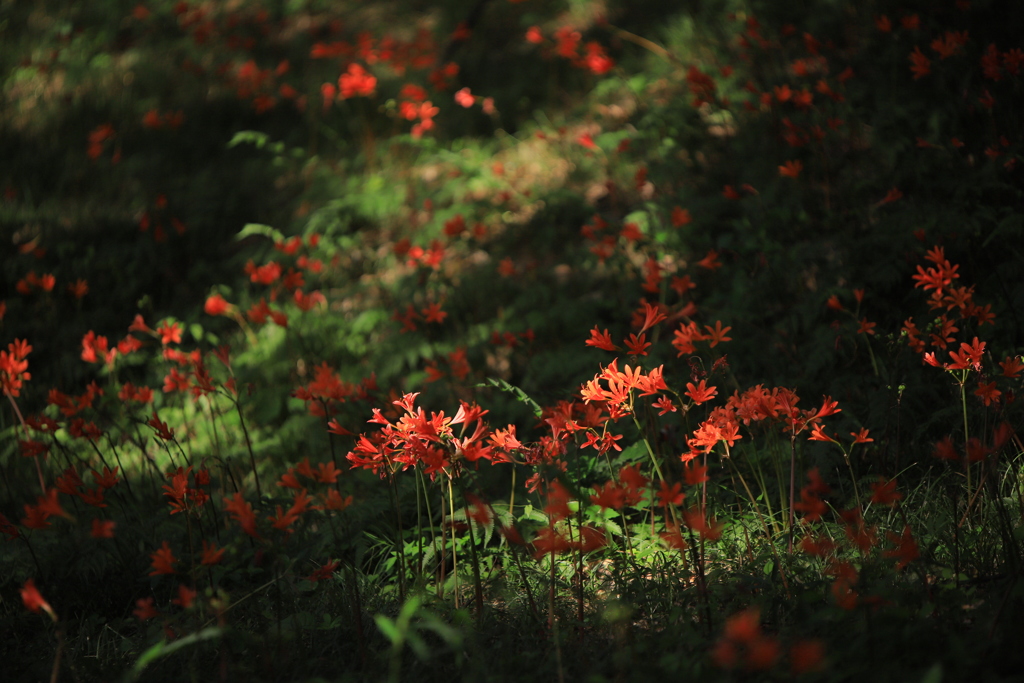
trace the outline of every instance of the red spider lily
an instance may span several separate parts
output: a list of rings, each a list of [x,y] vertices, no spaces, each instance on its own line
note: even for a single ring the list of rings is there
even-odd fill
[[[867,527],[861,514],[860,510],[855,508],[847,511],[841,512],[841,516],[845,524],[844,530],[848,539],[859,549],[862,555],[867,555],[877,542],[877,526]]]
[[[869,432],[868,428],[861,428],[858,433],[853,432],[849,433],[854,437],[854,443],[867,443],[875,441],[868,436]]]
[[[967,31],[955,32],[957,31],[946,31],[944,35],[933,40],[930,46],[943,60],[959,52],[968,39],[968,35]]]
[[[236,492],[231,499],[224,499],[224,509],[234,520],[238,522],[244,532],[255,538],[260,538],[256,528],[256,517],[251,505],[245,501],[241,492]]]
[[[336,560],[331,560],[326,563],[317,569],[310,575],[306,578],[311,582],[315,583],[321,580],[325,580],[330,579],[339,566],[339,562]]]
[[[223,315],[233,308],[220,294],[214,294],[207,298],[204,307],[204,311],[206,314],[216,316]]]
[[[343,498],[337,490],[332,488],[327,492],[324,503],[324,507],[329,510],[342,511],[351,505],[354,499],[352,495]]]
[[[641,334],[655,325],[667,319],[667,317],[658,306],[653,306],[644,301],[641,308],[638,312],[642,312],[643,316],[643,324],[640,330]]]
[[[913,74],[915,80],[922,78],[930,73],[930,60],[921,52],[919,47],[915,46],[914,50],[909,56],[911,63],[910,69]]]
[[[806,536],[801,539],[800,546],[801,550],[810,555],[816,557],[826,557],[832,553],[836,548],[835,544],[828,536],[820,536],[815,538],[810,536]]]
[[[475,99],[471,92],[470,88],[464,87],[455,93],[454,98],[456,103],[465,108],[471,108],[475,103]]]
[[[791,647],[789,656],[791,671],[796,676],[822,670],[825,664],[825,651],[823,643],[819,640],[813,639],[804,639],[794,642]]]
[[[779,657],[779,648],[778,639],[761,633],[759,609],[750,608],[742,612],[734,615],[727,620],[722,636],[716,643],[711,652],[712,658],[719,667],[729,669],[734,668],[742,661],[746,669],[753,671],[764,671],[772,668]]]
[[[710,480],[707,474],[708,466],[696,464],[691,461],[684,465],[684,479],[689,487],[701,484]]]
[[[678,206],[672,208],[671,217],[671,222],[674,227],[682,227],[692,222],[692,217],[688,209],[683,209]]]
[[[631,333],[629,337],[623,341],[629,355],[638,356],[642,355],[644,356],[648,355],[646,349],[650,347],[652,344],[646,341],[646,336],[642,332],[639,336]]]
[[[158,436],[165,441],[169,441],[174,439],[174,433],[169,429],[167,424],[159,420],[156,411],[154,410],[151,419],[146,423],[155,429]]]
[[[161,343],[165,346],[172,343],[177,344],[181,342],[182,332],[180,323],[163,321],[157,328],[156,333],[161,339]]]
[[[177,561],[167,541],[163,541],[161,548],[150,554],[153,569],[148,575],[153,576],[168,574],[174,574],[173,564]]]
[[[211,566],[220,563],[225,553],[225,548],[218,548],[213,544],[209,543],[203,539],[202,546],[201,564],[205,566]]]
[[[688,389],[684,393],[692,399],[695,404],[699,405],[708,401],[717,395],[717,388],[713,386],[706,386],[706,380],[701,379],[698,385],[695,385],[691,382],[686,385]]]
[[[79,496],[83,502],[94,507],[103,508],[108,506],[103,502],[104,496],[104,488],[97,487],[96,489],[87,489],[80,492]]]
[[[876,334],[873,328],[878,324],[874,322],[869,322],[866,318],[862,318],[859,323],[857,334],[872,335]]]
[[[802,162],[798,160],[789,160],[778,167],[780,176],[792,178],[797,178],[800,174],[803,168]]]
[[[80,278],[74,283],[72,283],[67,286],[67,291],[73,295],[77,299],[81,299],[88,294],[89,288],[86,280]]]
[[[905,526],[902,533],[898,535],[892,532],[888,532],[887,536],[894,545],[893,549],[883,552],[883,557],[891,557],[897,559],[896,570],[900,571],[920,556],[918,545],[913,537],[909,526]]]
[[[448,314],[441,310],[441,304],[435,302],[428,305],[421,313],[425,322],[430,323],[442,323]]]
[[[827,434],[824,429],[823,425],[815,424],[812,427],[811,435],[807,438],[811,441],[826,441],[835,443],[839,443],[835,439]]]
[[[845,561],[833,561],[828,570],[829,574],[837,578],[831,587],[831,591],[839,607],[846,610],[851,610],[855,608],[858,602],[858,593],[852,588],[858,582],[858,574],[851,564]]]
[[[950,357],[954,362],[944,367],[948,370],[965,369],[972,368],[980,372],[982,357],[986,346],[986,342],[980,342],[976,336],[970,344],[962,342],[959,352],[950,352]]]
[[[948,436],[935,444],[933,455],[941,460],[945,460],[956,461],[960,459],[960,455],[957,452],[955,447],[953,444],[951,437]]]
[[[619,486],[616,482],[609,480],[603,486],[593,485],[594,492],[589,498],[592,504],[599,505],[602,509],[609,509],[621,510],[625,503],[625,489]]]
[[[314,473],[314,477],[318,482],[331,484],[336,483],[337,478],[342,471],[337,468],[332,461],[328,463],[318,463],[318,470]]]
[[[348,66],[347,71],[338,78],[339,99],[346,99],[357,96],[364,96],[368,97],[373,95],[377,84],[377,78],[370,74],[359,64],[353,63]]]
[[[729,326],[723,328],[721,321],[716,321],[714,328],[705,324],[705,328],[708,332],[705,338],[710,340],[710,347],[715,347],[718,343],[731,341],[733,339],[724,335],[732,328]]]
[[[57,617],[49,603],[43,597],[34,584],[34,579],[30,578],[23,584],[20,592],[23,603],[27,609],[34,613],[38,613],[41,610],[47,613],[54,622],[57,622]]]
[[[113,520],[108,520],[92,519],[91,537],[98,539],[112,539],[114,536],[114,531],[116,524]]]
[[[662,396],[652,403],[652,407],[656,408],[659,412],[659,416],[662,416],[670,412],[677,412],[677,408],[668,396]]]
[[[718,258],[718,253],[714,250],[710,250],[703,259],[697,262],[697,266],[711,270],[714,270],[718,268],[722,265]]]
[[[82,343],[83,350],[81,356],[82,360],[89,363],[105,362],[110,365],[117,354],[117,349],[108,349],[108,339],[104,336],[98,336],[91,330],[83,336]]]
[[[995,381],[989,382],[978,381],[978,387],[974,393],[982,400],[985,406],[989,406],[993,403],[998,403],[1002,392],[997,389]]]
[[[184,585],[179,585],[178,590],[178,596],[172,600],[172,604],[176,604],[180,606],[184,609],[190,608],[198,592]]]
[[[553,556],[572,549],[573,545],[569,540],[558,533],[551,527],[542,527],[532,542],[534,550],[533,557],[538,560],[549,554]]]
[[[159,612],[154,608],[154,599],[150,597],[151,598],[141,598],[136,601],[136,607],[133,611],[133,615],[142,622],[159,616]]]
[[[117,483],[118,479],[117,475],[120,467],[116,467],[112,470],[105,466],[104,466],[102,474],[99,473],[95,470],[91,470],[96,484],[104,489],[112,488]]]
[[[618,347],[613,343],[607,329],[601,333],[596,326],[591,331],[591,336],[584,344],[588,346],[593,346],[600,349],[610,351],[617,351]]]
[[[291,525],[298,520],[299,516],[308,509],[312,499],[307,493],[304,488],[295,494],[292,505],[287,511],[283,512],[281,506],[276,506],[276,514],[269,518],[273,527],[291,533]]]
[[[888,192],[884,198],[879,202],[879,205],[884,205],[898,200],[903,197],[903,193],[897,188],[893,186]]]
[[[683,511],[683,517],[685,522],[689,528],[698,533],[701,538],[710,541],[717,541],[721,536],[724,525],[718,522],[713,518],[707,518],[703,510],[699,508],[693,508]]]
[[[615,62],[605,53],[603,46],[594,41],[589,41],[585,46],[586,53],[581,61],[586,68],[596,75],[602,75],[608,72],[615,66]]]
[[[685,493],[682,492],[682,486],[681,482],[676,482],[670,486],[667,481],[662,480],[660,484],[660,489],[656,494],[660,506],[665,507],[676,505],[681,505],[685,498]]]

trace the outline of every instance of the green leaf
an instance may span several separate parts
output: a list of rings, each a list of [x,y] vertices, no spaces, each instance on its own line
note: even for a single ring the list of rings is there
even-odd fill
[[[375,615],[374,618],[376,624],[379,629],[389,640],[393,647],[399,647],[403,641],[402,635],[394,621],[384,615]]]
[[[255,223],[248,223],[236,234],[235,239],[241,240],[252,235],[261,235],[270,238],[276,242],[280,242],[284,241],[284,236],[279,230],[267,225]]]
[[[152,646],[143,653],[132,668],[126,675],[124,680],[129,682],[138,680],[144,670],[149,664],[158,659],[172,654],[178,650],[203,641],[221,637],[223,629],[216,627],[209,627],[196,633],[181,638],[170,643],[164,639]]]
[[[266,145],[269,140],[269,135],[258,131],[247,130],[237,132],[228,143],[228,148],[232,148],[241,144],[252,144],[261,149]]]
[[[935,663],[925,674],[921,679],[921,683],[941,683],[943,676],[943,671],[941,663]]]
[[[543,412],[541,406],[520,388],[513,385],[502,379],[487,378],[485,383],[476,386],[480,388],[491,386],[513,395],[518,401],[531,408],[536,417],[540,418]]]

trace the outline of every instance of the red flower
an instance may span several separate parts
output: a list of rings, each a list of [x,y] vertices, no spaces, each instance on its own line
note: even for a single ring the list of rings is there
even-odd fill
[[[798,160],[790,160],[785,162],[785,164],[779,166],[779,174],[784,177],[794,178],[794,179],[798,177],[803,168],[802,162]]]
[[[646,341],[646,335],[642,333],[638,336],[635,334],[630,334],[629,338],[623,341],[630,355],[647,355],[646,349],[651,346],[651,343]]]
[[[245,501],[241,492],[236,492],[231,499],[225,499],[225,509],[240,525],[243,530],[249,535],[253,537],[259,537],[256,527],[256,519],[251,505]]]
[[[165,345],[172,343],[176,344],[181,342],[181,337],[182,333],[179,322],[169,323],[164,320],[155,332],[161,337],[162,344]]]
[[[869,431],[867,428],[863,428],[857,433],[852,432],[850,433],[854,438],[854,443],[864,443],[873,442],[873,439],[868,437]]]
[[[197,594],[197,592],[184,585],[179,585],[178,590],[178,597],[173,599],[171,603],[179,605],[185,609],[188,609],[192,604]]]
[[[32,612],[37,613],[41,609],[47,613],[54,621],[58,620],[50,605],[41,595],[34,583],[34,579],[30,578],[25,583],[21,589],[21,595],[24,605]]]
[[[714,270],[718,268],[722,265],[718,258],[718,253],[714,250],[710,250],[703,259],[697,262],[697,265],[710,270]]]
[[[671,216],[671,222],[674,227],[681,227],[687,225],[693,220],[688,209],[683,209],[679,206],[675,206],[672,211]]]
[[[151,598],[141,598],[136,601],[136,607],[133,611],[133,615],[141,621],[145,621],[159,616],[159,612],[153,607],[154,599],[150,597]]]
[[[702,379],[696,387],[692,382],[686,384],[687,388],[685,395],[689,396],[697,405],[707,402],[717,395],[717,388],[713,386],[707,387],[706,380]]]
[[[231,306],[220,294],[212,294],[206,301],[204,307],[204,311],[206,314],[215,316],[222,315],[228,311]]]
[[[892,507],[902,498],[902,494],[896,491],[896,479],[887,482],[881,479],[879,481],[871,484],[873,494],[870,502]]]
[[[222,559],[225,552],[225,548],[218,548],[214,545],[209,543],[204,539],[202,543],[203,548],[202,552],[201,561],[201,565],[211,566],[219,563]]]
[[[116,525],[113,520],[107,520],[93,519],[92,522],[91,537],[98,539],[110,539],[114,537],[114,529]]]
[[[911,63],[910,69],[914,75],[915,80],[919,79],[930,73],[930,60],[921,52],[919,47],[915,45],[914,52],[909,55]]]
[[[708,330],[708,334],[705,338],[710,340],[710,346],[715,347],[718,343],[731,341],[733,338],[725,336],[728,331],[731,330],[731,325],[723,328],[721,321],[717,321],[714,328],[705,324],[705,329]]]
[[[23,383],[31,378],[31,374],[27,372],[28,362],[25,358],[33,348],[23,340],[17,339],[8,345],[8,351],[0,351],[0,390],[14,397],[18,397]]]
[[[153,576],[168,574],[174,574],[173,564],[177,561],[167,541],[163,541],[161,548],[150,554],[153,569],[148,575]]]
[[[377,79],[366,71],[361,65],[353,63],[349,65],[347,72],[341,75],[338,80],[339,92],[339,98],[346,99],[356,96],[369,96],[373,95],[377,83]]]
[[[321,580],[325,580],[330,578],[336,570],[339,564],[337,560],[331,560],[314,571],[311,575],[307,577],[308,580],[315,583]]]
[[[441,309],[441,304],[436,302],[435,302],[428,305],[421,313],[425,322],[442,324],[446,316],[449,315]]]
[[[471,92],[470,88],[464,87],[455,93],[454,98],[455,102],[465,108],[471,108],[475,102],[475,99]]]

